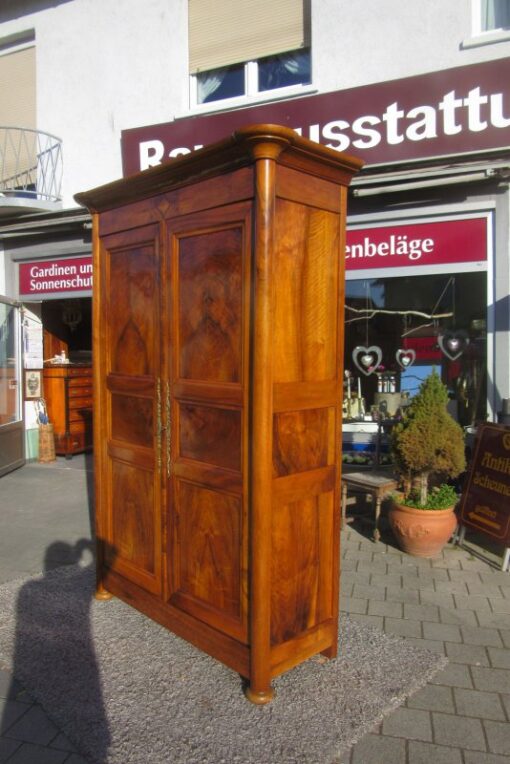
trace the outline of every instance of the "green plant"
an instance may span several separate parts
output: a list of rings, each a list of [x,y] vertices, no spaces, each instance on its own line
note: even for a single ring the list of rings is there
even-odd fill
[[[391,444],[396,466],[402,477],[405,503],[412,501],[417,502],[411,505],[424,509],[443,508],[430,506],[431,484],[447,478],[456,478],[465,468],[465,451],[463,430],[447,411],[448,395],[446,386],[442,382],[434,369],[421,385],[418,393],[412,400],[401,422],[396,425],[392,433]],[[449,485],[440,486],[441,496],[453,495]],[[455,504],[456,496],[450,504]]]
[[[421,498],[418,492],[412,490],[405,498],[405,505],[417,509],[440,510],[448,508],[456,504],[458,498],[457,493],[454,487],[444,483],[439,486],[435,486],[430,490],[425,504],[422,503]]]

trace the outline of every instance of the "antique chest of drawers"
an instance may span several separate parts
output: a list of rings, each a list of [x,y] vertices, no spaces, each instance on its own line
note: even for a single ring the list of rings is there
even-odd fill
[[[53,366],[45,368],[43,374],[44,392],[49,418],[54,427],[56,453],[71,458],[73,454],[82,452],[92,447],[92,410],[93,406],[92,391],[92,366],[70,365]]]

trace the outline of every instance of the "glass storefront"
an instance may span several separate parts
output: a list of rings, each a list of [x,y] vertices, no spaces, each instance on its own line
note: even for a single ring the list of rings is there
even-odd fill
[[[487,417],[487,273],[483,271],[350,279],[346,280],[344,410],[343,433],[344,462],[360,466],[379,465],[391,462],[390,433],[423,381],[435,367],[449,392],[449,411],[467,432]]]
[[[0,298],[0,476],[21,465],[24,460],[23,437],[23,421],[21,405],[21,359],[20,336],[20,313],[19,306],[6,298]]]
[[[449,391],[451,412],[462,426],[468,426],[487,417],[487,359],[486,340],[487,276],[485,272],[461,273],[346,280],[346,326],[345,369],[352,376],[351,395],[357,396],[360,387],[364,401],[362,414],[367,415],[381,407],[391,416],[397,414],[400,407],[417,392],[421,382],[435,367]]]

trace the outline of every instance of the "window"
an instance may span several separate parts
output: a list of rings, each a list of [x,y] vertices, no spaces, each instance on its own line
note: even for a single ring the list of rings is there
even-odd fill
[[[467,426],[487,418],[487,335],[486,324],[487,302],[487,274],[483,272],[464,272],[466,273],[395,276],[373,279],[347,279],[345,287],[346,316],[345,351],[345,366],[352,378],[361,377],[362,392],[367,412],[387,397],[378,395],[380,382],[391,381],[389,392],[406,392],[411,398],[415,395],[423,378],[435,367],[450,392],[450,410],[461,425]],[[353,355],[357,347],[366,348],[372,346],[380,346],[382,363],[378,372],[366,376],[360,372]],[[450,331],[469,340],[463,352],[458,355],[446,355],[437,337]],[[407,352],[413,354],[414,360],[405,368],[398,359]],[[429,321],[422,316],[431,313],[444,314],[436,321]]]
[[[196,98],[195,103],[198,105],[236,97],[251,96],[278,89],[311,84],[310,50],[294,51],[222,68],[199,73],[195,75],[196,81]]]
[[[295,89],[311,83],[310,27],[310,3],[302,0],[252,0],[248,3],[240,3],[236,0],[218,0],[214,4],[208,0],[189,0],[189,51],[191,106],[240,98],[256,98],[269,93],[287,94],[289,88]]]
[[[461,48],[466,49],[509,41],[510,39],[510,0],[472,0],[472,36],[462,42]]]
[[[482,32],[510,29],[510,0],[481,0],[480,5],[480,31]]]

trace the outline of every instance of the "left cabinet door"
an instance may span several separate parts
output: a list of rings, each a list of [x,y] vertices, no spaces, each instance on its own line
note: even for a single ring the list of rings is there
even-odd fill
[[[161,382],[160,378],[162,337],[160,301],[161,263],[159,226],[149,225],[104,237],[101,241],[96,318],[96,337],[100,407],[100,419],[95,444],[102,452],[96,464],[101,465],[98,480],[98,535],[104,544],[104,565],[152,594],[160,594],[162,587],[162,526],[161,453],[162,429]]]

